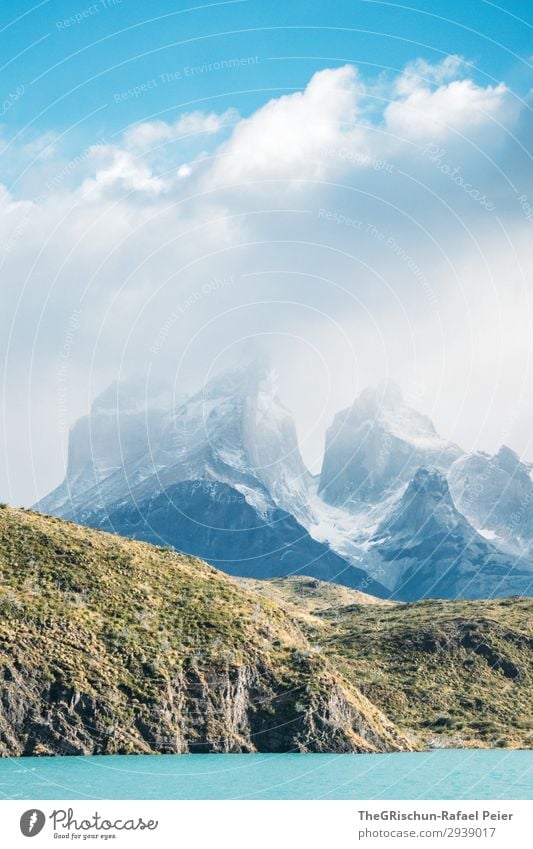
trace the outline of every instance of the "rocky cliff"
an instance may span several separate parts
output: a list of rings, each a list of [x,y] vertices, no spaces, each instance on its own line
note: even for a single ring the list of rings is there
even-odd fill
[[[382,752],[429,746],[532,746],[531,722],[533,633],[532,600],[513,598],[490,601],[429,601],[407,604],[386,602],[355,590],[303,576],[262,581],[231,578],[198,559],[26,511],[0,507],[0,756],[126,753],[235,752]]]
[[[273,602],[247,591],[200,560],[29,512],[3,508],[0,512],[0,674],[2,681],[0,711],[0,754],[5,755],[188,752],[386,751],[410,748],[407,739],[366,697],[311,646],[295,619]]]

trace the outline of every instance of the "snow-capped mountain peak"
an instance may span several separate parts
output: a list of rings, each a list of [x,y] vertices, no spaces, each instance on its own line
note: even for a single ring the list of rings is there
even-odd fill
[[[169,409],[164,388],[148,397],[130,386],[114,385],[96,399],[89,415],[76,422],[71,432],[68,470],[64,483],[37,506],[44,511],[207,557],[230,572],[253,575],[256,565],[262,576],[305,571],[353,586],[363,578],[382,593],[384,584],[403,600],[431,595],[475,597],[529,591],[531,568],[528,546],[533,543],[533,484],[528,467],[505,445],[493,456],[479,452],[465,456],[457,446],[440,437],[429,418],[407,405],[398,386],[388,383],[364,390],[351,407],[337,414],[327,436],[324,462],[318,488],[302,461],[293,417],[280,400],[276,374],[265,356],[253,353],[235,367],[213,375],[199,391]]]
[[[124,469],[133,466],[157,444],[163,430],[171,403],[170,394],[162,384],[153,382],[148,386],[138,381],[130,380],[112,384],[94,399],[89,413],[76,421],[69,434],[67,469],[64,481],[52,492],[38,503],[37,508],[43,511],[69,517],[76,505],[102,501],[101,494],[107,480],[116,475],[123,476]]]
[[[360,504],[375,504],[410,480],[418,467],[426,465],[447,469],[462,453],[459,447],[440,437],[430,419],[405,403],[399,388],[393,384],[382,384],[377,387],[364,390],[351,407],[338,414],[328,432],[319,490],[325,500],[333,505],[356,511]]]
[[[437,469],[420,468],[370,541],[369,556],[375,564],[377,558],[388,578],[382,578],[388,586],[393,586],[399,599],[408,600],[424,597],[481,597],[493,594],[501,594],[503,588],[516,593],[527,592],[531,584],[532,573],[527,562],[506,555],[476,531],[455,506],[445,476]]]
[[[463,520],[454,505],[445,476],[437,469],[421,467],[417,471],[391,512],[379,526],[374,539],[397,536],[414,538],[417,534],[426,536],[429,529],[438,527],[450,530]]]
[[[516,551],[529,550],[533,547],[533,484],[528,466],[522,462],[514,451],[503,444],[494,456],[483,452],[473,452],[458,459],[451,467],[449,473],[450,488],[454,499],[459,508],[474,526],[486,535],[490,534],[495,541]]]

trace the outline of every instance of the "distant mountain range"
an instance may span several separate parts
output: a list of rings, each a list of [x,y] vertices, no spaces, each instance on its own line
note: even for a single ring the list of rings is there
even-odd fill
[[[199,556],[233,575],[259,578],[304,574],[385,597],[412,600],[428,597],[469,598],[530,594],[533,583],[533,481],[530,468],[505,446],[493,457],[481,452],[470,454],[438,435],[431,420],[406,404],[398,387],[388,384],[366,389],[350,408],[337,414],[327,433],[322,473],[313,478],[301,458],[294,420],[277,395],[275,375],[264,358],[251,359],[241,367],[219,374],[196,394],[171,404],[163,386],[139,403],[139,392],[133,384],[114,384],[94,402],[90,414],[75,423],[70,436],[68,466],[64,482],[35,506],[37,510]]]

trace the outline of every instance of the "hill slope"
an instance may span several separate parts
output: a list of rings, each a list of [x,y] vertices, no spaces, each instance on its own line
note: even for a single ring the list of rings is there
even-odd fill
[[[282,608],[241,588],[230,578],[197,559],[25,511],[0,508],[0,674],[3,680],[0,707],[0,753],[4,755],[236,751],[380,751],[410,748],[406,738],[352,685],[347,683],[319,653],[313,651],[297,623]]]
[[[372,595],[335,583],[330,583],[307,576],[294,576],[280,577],[262,581],[248,578],[237,579],[239,584],[247,589],[272,600],[285,606],[290,606],[291,611],[299,618],[306,613],[314,614],[322,610],[343,608],[352,605],[389,605],[393,603]]]
[[[326,657],[399,727],[424,746],[439,747],[502,747],[531,748],[533,744],[533,719],[531,711],[533,696],[533,602],[530,598],[513,598],[484,601],[458,601],[429,600],[408,604],[372,603],[368,600],[343,607],[322,607],[320,597],[327,602],[328,592],[320,586],[315,589],[314,612],[304,608],[297,614],[310,641]],[[275,597],[294,613],[294,589],[279,581],[275,585]]]
[[[533,698],[533,601],[517,598],[489,601],[427,601],[410,604],[387,603],[350,589],[303,577],[279,578],[264,582],[231,578],[195,558],[37,514],[8,508],[0,510],[0,755],[236,751],[387,751],[420,746],[532,746],[531,705]]]

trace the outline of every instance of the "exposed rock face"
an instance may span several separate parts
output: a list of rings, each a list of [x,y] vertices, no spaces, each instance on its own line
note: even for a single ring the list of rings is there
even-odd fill
[[[26,512],[5,508],[0,510],[0,675],[2,682],[0,709],[0,754],[7,755],[179,752],[389,751],[410,748],[407,739],[356,687],[348,682],[310,645],[297,622],[279,606],[248,591],[200,560]]]
[[[401,749],[407,746],[405,738],[360,694],[357,699],[329,673],[300,665],[301,684],[295,692],[286,690],[272,667],[267,668],[259,657],[255,665],[247,666],[226,665],[191,668],[159,684],[149,701],[132,705],[124,684],[109,692],[89,695],[60,680],[51,683],[20,664],[5,665],[0,722],[1,755],[87,754],[221,752],[365,752]]]
[[[351,407],[337,414],[327,434],[325,452],[319,487],[320,495],[330,504],[350,510],[358,510],[363,505],[376,503],[409,481],[418,467],[428,464],[444,470],[462,453],[458,447],[439,436],[429,418],[408,406],[404,401],[400,389],[392,383],[364,390]]]
[[[501,552],[477,532],[457,510],[451,497],[447,480],[439,470],[420,468],[402,496],[379,526],[372,540],[372,553],[380,557],[395,577],[395,597],[405,600],[413,600],[426,597],[455,598],[479,598],[515,594],[526,594],[532,590],[533,574],[528,563],[523,563],[519,558]]]
[[[533,482],[528,468],[511,449],[503,445],[493,457],[480,451],[460,458],[452,465],[449,473],[450,489],[457,507],[476,528],[488,533],[491,539],[500,544],[513,547],[517,550],[529,550],[533,544]]]
[[[169,546],[197,556],[232,575],[266,578],[284,575],[302,574],[340,583],[382,597],[389,595],[385,588],[362,570],[348,563],[324,544],[313,539],[305,528],[290,514],[276,507],[265,516],[258,514],[239,491],[225,484],[197,480],[178,483],[138,505],[126,505],[107,512],[86,516],[85,523],[132,538]]]
[[[92,526],[200,556],[229,573],[262,577],[306,572],[326,580],[335,580],[382,594],[387,591],[331,550],[327,544],[313,539],[302,523],[312,516],[307,494],[310,477],[300,455],[294,421],[277,396],[275,374],[261,357],[211,379],[202,390],[170,410],[164,408],[139,410],[130,394],[124,393],[123,405],[117,407],[118,386],[110,389],[94,402],[91,415],[78,421],[71,432],[67,477],[62,485],[38,504],[37,509]]]
[[[533,482],[529,469],[505,446],[493,457],[480,453],[465,455],[457,445],[440,437],[429,418],[408,406],[397,386],[386,384],[365,390],[350,408],[338,414],[328,433],[322,471],[318,482],[309,475],[300,455],[293,419],[278,397],[275,375],[267,362],[252,355],[241,367],[214,376],[200,391],[173,407],[161,392],[139,402],[135,388],[113,386],[95,401],[90,416],[79,421],[72,430],[67,475],[63,484],[37,505],[38,509],[94,527],[199,556],[232,575],[263,579],[278,576],[307,575],[387,598],[393,590],[398,598],[411,600],[428,596],[486,598],[531,592],[533,569]],[[436,470],[423,483],[419,468]]]
[[[77,521],[84,521],[86,515],[97,510],[106,510],[124,503],[138,503],[170,486],[183,481],[218,482],[232,487],[262,516],[277,508],[291,512],[295,517],[308,515],[307,492],[310,476],[301,458],[293,418],[278,399],[275,374],[261,358],[212,378],[199,392],[170,409],[164,409],[159,399],[154,399],[151,406],[139,408],[129,396],[130,406],[113,404],[118,388],[112,387],[94,402],[90,415],[78,421],[72,429],[69,447],[69,463],[65,483],[37,505],[37,509]]]
[[[83,504],[104,504],[106,481],[118,475],[124,479],[124,470],[137,464],[159,440],[166,424],[171,403],[170,397],[159,384],[150,387],[151,391],[133,382],[113,383],[94,400],[89,414],[80,418],[70,431],[67,469],[64,482],[38,503],[37,508],[43,512],[74,518]]]

